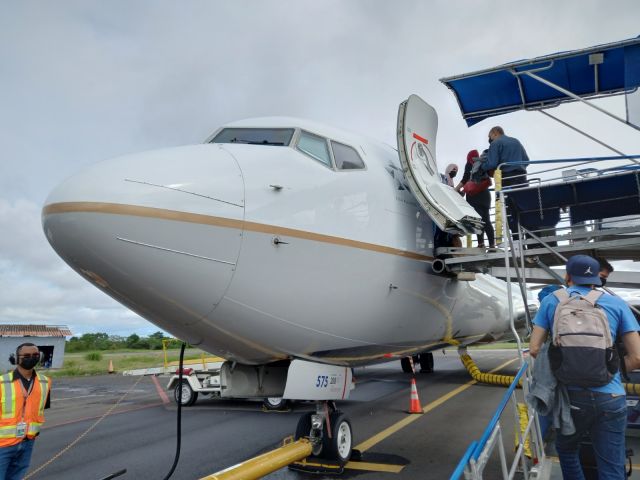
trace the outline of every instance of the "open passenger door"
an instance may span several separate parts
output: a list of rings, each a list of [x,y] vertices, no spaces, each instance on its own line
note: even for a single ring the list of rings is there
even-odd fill
[[[416,95],[411,95],[407,100],[400,104],[398,113],[397,132],[398,150],[405,177],[414,196],[440,229],[452,234],[482,233],[483,222],[474,209],[450,186],[442,183],[436,160],[436,137],[438,120],[436,110]]]

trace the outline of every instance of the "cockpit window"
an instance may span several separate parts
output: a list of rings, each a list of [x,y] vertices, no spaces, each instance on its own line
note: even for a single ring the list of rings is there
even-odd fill
[[[210,143],[234,143],[260,145],[283,146],[289,146],[295,129],[273,128],[225,128],[216,135]]]
[[[331,158],[326,138],[302,131],[298,140],[297,148],[301,151],[331,168],[332,166]]]
[[[332,141],[331,142],[331,146],[333,151],[336,167],[340,170],[364,169],[365,167],[364,163],[355,149],[347,145]]]

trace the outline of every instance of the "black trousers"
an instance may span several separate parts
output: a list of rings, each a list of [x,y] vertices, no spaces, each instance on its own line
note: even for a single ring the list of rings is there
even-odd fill
[[[489,212],[490,211],[491,197],[489,189],[471,197],[467,196],[467,201],[481,217],[484,223],[484,233],[486,233],[490,246],[495,246],[495,238],[493,225],[492,225]],[[477,234],[478,245],[484,245],[484,234]]]
[[[525,170],[517,170],[516,171],[502,172],[502,188],[515,187],[521,187],[528,186],[528,182]],[[509,228],[511,231],[513,240],[516,241],[519,239],[518,230],[518,226],[517,209],[515,204],[509,197],[507,191],[507,198],[505,203]]]

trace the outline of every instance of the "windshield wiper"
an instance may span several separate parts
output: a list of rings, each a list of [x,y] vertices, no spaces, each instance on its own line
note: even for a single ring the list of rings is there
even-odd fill
[[[283,146],[286,145],[282,142],[271,142],[267,140],[259,141],[253,141],[245,140],[234,138],[229,141],[229,143],[251,144],[252,145],[266,145],[279,146]]]

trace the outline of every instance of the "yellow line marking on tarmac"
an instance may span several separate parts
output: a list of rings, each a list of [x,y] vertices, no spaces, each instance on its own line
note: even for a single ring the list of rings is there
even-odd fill
[[[343,467],[347,469],[368,471],[372,471],[394,473],[400,473],[405,466],[404,465],[382,464],[378,463],[362,462],[349,462]]]
[[[393,434],[417,420],[421,418],[421,415],[411,415],[401,420],[361,443],[354,448],[363,452],[384,440]],[[436,408],[445,402],[479,382],[472,380],[449,392],[423,407],[423,413],[426,413]],[[492,370],[488,373],[494,373],[504,368],[519,359],[515,358],[505,362]]]

